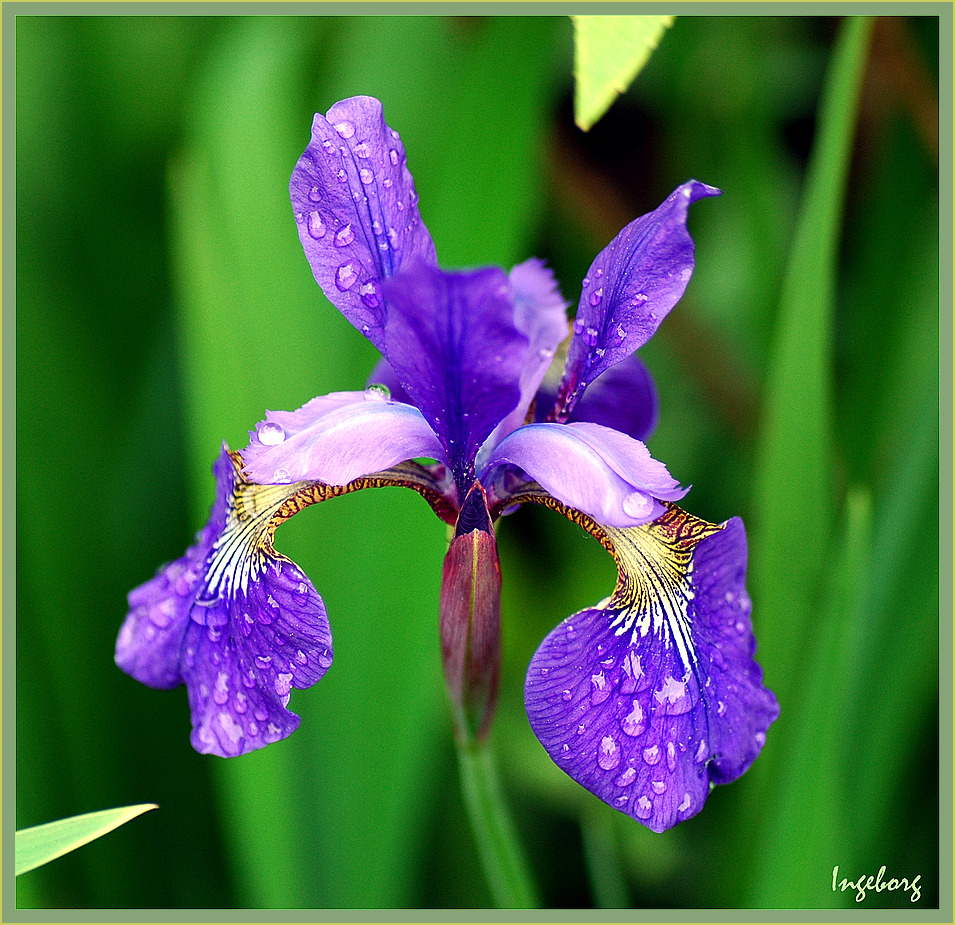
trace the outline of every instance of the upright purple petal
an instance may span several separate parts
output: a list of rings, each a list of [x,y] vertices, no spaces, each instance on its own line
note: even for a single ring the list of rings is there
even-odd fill
[[[389,305],[385,352],[400,382],[442,442],[464,498],[470,487],[475,454],[496,425],[517,406],[520,396],[520,379],[528,351],[528,338],[515,327],[513,290],[505,273],[497,268],[451,273],[419,265],[388,281],[384,286]]]
[[[565,421],[585,388],[607,369],[624,359],[649,340],[665,316],[683,295],[694,266],[694,245],[686,227],[689,206],[700,198],[719,195],[721,191],[692,179],[677,188],[657,209],[636,219],[625,227],[595,259],[584,280],[570,347],[553,420]]]
[[[744,772],[762,749],[767,729],[779,714],[774,695],[762,685],[762,671],[753,659],[755,647],[745,586],[746,544],[742,523],[736,518],[721,527],[706,524],[671,506],[661,520],[643,527],[620,530],[589,526],[614,553],[620,572],[619,585],[605,607],[590,608],[568,618],[548,635],[531,661],[524,690],[530,725],[550,756],[565,772],[605,802],[659,832],[699,812],[713,783],[727,783]]]
[[[324,603],[308,579],[293,562],[275,552],[271,540],[274,527],[298,489],[249,484],[240,474],[241,459],[224,448],[214,467],[218,491],[209,520],[187,552],[129,595],[130,611],[117,640],[116,661],[120,668],[147,685],[166,688],[186,683],[193,720],[192,744],[200,751],[225,756],[242,754],[287,736],[299,724],[299,718],[287,710],[290,689],[309,687],[322,677],[332,661],[332,642]]]
[[[390,400],[385,393],[372,386],[362,392],[341,392],[315,398],[295,412],[269,412],[250,434],[251,443],[242,453],[246,466],[246,474],[254,481],[265,484],[283,484],[306,480],[340,486],[360,477],[389,468],[401,462],[418,457],[445,459],[443,446],[418,410],[413,406]]]
[[[385,315],[380,282],[396,273],[402,266],[415,261],[436,265],[434,244],[419,214],[417,194],[399,135],[385,124],[380,100],[360,95],[334,104],[325,116],[315,114],[311,140],[293,171],[289,188],[300,239],[315,277],[326,296],[348,320],[382,350]]]
[[[526,425],[511,433],[492,452],[484,471],[490,474],[494,468],[507,465],[517,466],[563,504],[583,512],[603,524],[623,527],[645,524],[659,517],[665,511],[661,501],[675,501],[687,493],[669,474],[665,466],[651,457],[645,445],[623,434],[597,424],[583,422],[567,425],[548,423]]]
[[[514,322],[516,329],[527,337],[529,345],[519,379],[520,399],[517,405],[497,427],[488,442],[492,446],[509,433],[524,424],[530,407],[553,360],[559,344],[568,337],[566,306],[552,272],[536,257],[512,268],[509,277],[515,294]]]

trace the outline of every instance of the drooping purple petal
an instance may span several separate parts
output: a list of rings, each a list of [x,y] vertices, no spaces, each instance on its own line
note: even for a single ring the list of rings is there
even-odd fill
[[[385,314],[380,283],[410,262],[421,261],[436,265],[434,244],[420,216],[417,204],[418,198],[398,133],[385,125],[380,100],[359,95],[336,103],[325,116],[315,114],[310,141],[293,171],[289,189],[300,238],[312,271],[326,296],[350,322],[382,350]]]
[[[413,406],[390,400],[383,391],[370,387],[363,392],[341,392],[315,398],[295,412],[269,412],[250,434],[250,445],[242,452],[247,474],[254,481],[265,484],[282,484],[305,480],[318,480],[330,485],[344,485],[356,478],[386,469],[406,460],[421,456],[445,461],[445,449],[419,411]]]
[[[526,707],[533,731],[558,766],[600,799],[659,833],[700,811],[713,783],[726,783],[743,774],[761,750],[767,729],[779,713],[774,695],[762,685],[762,671],[753,659],[755,647],[745,586],[746,544],[742,523],[736,518],[717,528],[671,507],[662,519],[642,528],[600,531],[613,548],[622,580],[605,608],[590,608],[568,618],[547,636],[530,663],[525,688]]]
[[[275,552],[270,541],[275,522],[296,489],[249,484],[239,473],[240,459],[224,447],[214,466],[218,490],[209,520],[187,552],[129,595],[130,610],[116,645],[116,664],[140,682],[163,689],[186,683],[193,717],[193,745],[200,751],[226,756],[241,754],[281,739],[297,727],[299,718],[287,710],[290,689],[310,687],[324,675],[332,660],[332,642],[324,603],[304,574],[289,560]]]
[[[634,354],[607,370],[588,387],[574,407],[568,419],[568,423],[591,422],[606,426],[645,442],[656,428],[659,412],[659,399],[652,376],[638,355]],[[542,387],[537,396],[536,418],[538,422],[546,420],[556,401],[556,382],[550,389]]]
[[[669,474],[665,466],[652,458],[644,444],[616,431],[597,424],[583,422],[567,425],[550,423],[530,424],[511,433],[492,451],[485,472],[506,464],[517,466],[562,503],[585,513],[601,523],[620,527],[646,524],[660,516],[665,509],[660,502],[678,500],[687,492]]]
[[[520,379],[528,349],[528,338],[515,327],[512,287],[504,271],[494,268],[451,273],[419,265],[386,282],[384,289],[390,306],[385,352],[402,386],[442,441],[463,497],[469,489],[476,452],[500,420],[516,407],[520,397]]]
[[[657,209],[636,219],[625,227],[595,259],[584,280],[566,365],[559,391],[559,403],[552,420],[565,421],[585,388],[607,369],[624,359],[649,340],[665,316],[683,295],[694,266],[694,245],[686,227],[689,206],[700,198],[719,195],[721,191],[692,179],[678,187]]]

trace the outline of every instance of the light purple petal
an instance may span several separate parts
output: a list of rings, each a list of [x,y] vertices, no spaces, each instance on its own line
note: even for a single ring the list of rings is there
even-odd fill
[[[570,617],[549,634],[531,661],[524,689],[530,725],[548,753],[563,770],[606,803],[660,832],[700,811],[713,783],[726,783],[743,774],[761,750],[768,727],[779,713],[773,694],[762,685],[762,671],[753,659],[755,647],[745,586],[746,544],[742,523],[735,518],[721,528],[707,525],[672,507],[660,522],[640,528],[608,531],[622,579],[606,608],[590,608]]]
[[[240,476],[238,456],[224,448],[214,467],[218,489],[209,520],[187,552],[129,595],[130,610],[116,644],[116,663],[140,682],[165,689],[186,683],[193,717],[193,745],[200,751],[226,756],[245,753],[288,735],[298,724],[298,717],[286,710],[289,689],[309,687],[323,676],[332,660],[332,642],[324,603],[304,574],[289,560],[275,552],[270,541],[276,515],[295,490],[250,484]]]
[[[515,328],[513,291],[507,276],[498,267],[451,273],[419,265],[384,284],[389,306],[385,353],[404,389],[440,438],[464,497],[470,485],[476,452],[497,424],[516,407],[520,396],[519,382],[528,350],[528,338]]]
[[[382,350],[385,315],[380,283],[409,263],[417,260],[436,265],[434,244],[420,216],[417,204],[418,198],[399,135],[384,123],[381,103],[372,97],[359,96],[337,102],[325,116],[315,114],[311,140],[293,171],[289,188],[300,239],[315,277],[326,296],[350,322]]]
[[[670,475],[663,464],[653,459],[644,444],[625,435],[597,424],[583,422],[569,425],[551,423],[531,424],[514,431],[496,447],[487,463],[487,472],[500,465],[509,464],[519,467],[554,497],[566,505],[588,514],[600,523],[615,526],[634,526],[647,523],[660,516],[664,509],[660,502],[677,500],[687,492]]]
[[[529,346],[519,378],[520,398],[517,406],[495,429],[488,441],[489,448],[524,423],[529,409],[552,362],[558,345],[569,336],[565,304],[552,272],[536,257],[512,268],[509,277],[513,288],[515,301],[514,322],[516,329],[527,337]]]
[[[413,406],[389,400],[383,392],[371,387],[363,392],[341,392],[315,398],[295,412],[269,412],[250,434],[251,444],[242,452],[247,474],[253,481],[264,484],[282,484],[306,480],[340,486],[362,476],[383,470],[409,459],[424,457],[445,460],[444,448],[419,411]]]
[[[659,399],[652,376],[638,355],[634,354],[604,372],[599,378],[592,382],[574,407],[568,419],[568,423],[591,422],[606,426],[645,442],[656,428],[659,412]],[[537,397],[536,421],[545,421],[556,400],[556,382],[550,390],[542,388]]]
[[[721,191],[692,179],[677,188],[657,209],[629,223],[595,259],[584,281],[565,369],[559,392],[559,405],[553,419],[565,421],[585,388],[607,369],[624,359],[649,340],[665,316],[683,295],[694,266],[694,245],[686,227],[689,206],[700,198],[719,195]]]

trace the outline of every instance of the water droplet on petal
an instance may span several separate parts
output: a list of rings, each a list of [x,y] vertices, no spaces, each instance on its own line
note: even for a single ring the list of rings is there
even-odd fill
[[[616,780],[615,785],[625,787],[633,783],[637,775],[635,768],[631,767],[627,767]]]
[[[765,732],[760,731],[754,734],[754,740],[758,748],[762,749],[765,744],[766,738]]]
[[[598,749],[597,764],[604,770],[611,770],[618,766],[620,759],[620,753],[616,741],[610,736],[603,736]]]
[[[277,484],[287,484],[291,482],[291,476],[287,469],[279,468],[273,474],[272,483]]]
[[[371,401],[384,402],[390,400],[390,390],[386,385],[379,383],[372,383],[364,390],[364,396],[366,401]]]
[[[649,798],[645,794],[636,801],[635,813],[638,818],[645,819],[649,817],[652,813],[652,804]]]
[[[387,232],[387,237],[390,244],[395,250],[399,249],[400,243],[400,237],[397,231],[392,227],[388,227]]]
[[[561,695],[563,700],[566,702],[571,700],[573,695],[570,689],[563,690]]]
[[[675,770],[676,764],[676,751],[674,743],[672,741],[667,743],[666,749],[667,755],[667,765],[670,770]]]
[[[602,287],[592,292],[589,298],[590,305],[594,307],[598,306],[601,302],[603,297],[603,291]]]
[[[322,197],[322,190],[317,185],[313,185],[310,189],[308,193],[308,199],[312,202],[316,203],[320,201]]]
[[[365,305],[371,308],[375,308],[382,304],[377,285],[374,281],[369,281],[359,287],[359,293]]]
[[[329,649],[325,649],[318,657],[319,666],[326,669],[332,664],[332,654]]]
[[[342,247],[350,245],[355,240],[355,234],[351,224],[346,224],[335,233],[334,240],[335,246]]]
[[[575,319],[573,326],[573,330],[575,335],[579,335],[583,334],[585,326],[583,322],[579,319]]]
[[[345,291],[349,289],[354,285],[358,278],[357,268],[354,263],[349,262],[340,266],[337,271],[335,280],[337,288],[341,291]]]
[[[289,695],[293,677],[291,673],[281,673],[276,676],[274,684],[275,691],[278,696],[283,698]]]
[[[393,181],[389,178],[385,178],[382,182],[383,187],[390,189],[393,185]]]
[[[583,735],[586,730],[586,725],[582,723],[577,726],[576,731],[577,735]]]
[[[261,444],[268,446],[272,446],[280,444],[285,440],[286,436],[284,429],[280,424],[270,421],[261,422],[257,427],[257,435]]]
[[[625,514],[630,517],[636,518],[640,518],[648,516],[652,513],[653,507],[653,501],[648,495],[640,491],[634,491],[625,497],[622,503],[622,507]]]
[[[646,725],[644,712],[638,701],[633,700],[631,712],[621,720],[621,728],[624,733],[629,736],[634,737],[641,734],[646,729]]]
[[[591,326],[586,328],[583,335],[584,342],[589,346],[594,346],[597,344],[599,332],[596,328]]]
[[[682,812],[686,812],[690,808],[691,804],[691,795],[687,792],[685,792],[682,801],[678,807],[678,811]]]
[[[374,180],[374,174],[369,168],[362,168],[359,172],[359,178],[363,184],[367,185],[372,183]]]
[[[325,139],[322,143],[323,149],[329,154],[334,154],[336,151],[336,146],[330,139]]]
[[[255,657],[255,662],[258,667],[263,670],[267,669],[271,661],[271,656],[262,656],[260,655]]]
[[[228,679],[228,674],[224,672],[219,672],[216,681],[213,692],[213,699],[216,704],[221,705],[225,704],[228,699],[229,694]]]
[[[337,178],[340,183],[347,183],[348,178],[347,173],[344,169],[340,169],[336,175]]]
[[[616,328],[616,334],[618,339],[623,340],[627,334],[626,329],[622,325],[618,324]]]
[[[666,788],[666,781],[656,780],[652,781],[650,785],[655,794],[661,795],[665,792]]]
[[[354,146],[353,151],[356,156],[363,159],[367,159],[370,155],[370,148],[366,142],[360,142]]]
[[[653,766],[659,762],[660,758],[660,749],[655,745],[645,748],[643,751],[643,759],[648,765]]]
[[[349,139],[355,134],[355,128],[353,124],[346,120],[344,120],[334,124],[334,128],[342,138]]]
[[[592,704],[596,705],[603,702],[609,697],[611,692],[604,673],[602,671],[591,676],[592,687],[591,696],[591,700]]]
[[[234,705],[236,712],[243,714],[247,711],[248,705],[248,699],[244,693],[238,692],[235,696],[234,701]]]
[[[327,228],[318,211],[313,211],[308,214],[307,223],[307,230],[309,235],[314,239],[319,240],[325,236]]]

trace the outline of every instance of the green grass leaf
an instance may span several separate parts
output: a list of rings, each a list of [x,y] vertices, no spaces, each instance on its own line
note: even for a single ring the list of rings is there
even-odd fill
[[[574,25],[575,45],[574,73],[575,79],[574,111],[576,124],[585,131],[592,127],[604,114],[619,94],[624,92],[642,68],[672,22],[673,16],[628,15],[618,16],[575,15],[571,17]]]
[[[147,811],[158,808],[156,804],[139,804],[80,815],[17,831],[15,835],[15,872],[17,876],[49,862],[106,834]]]

